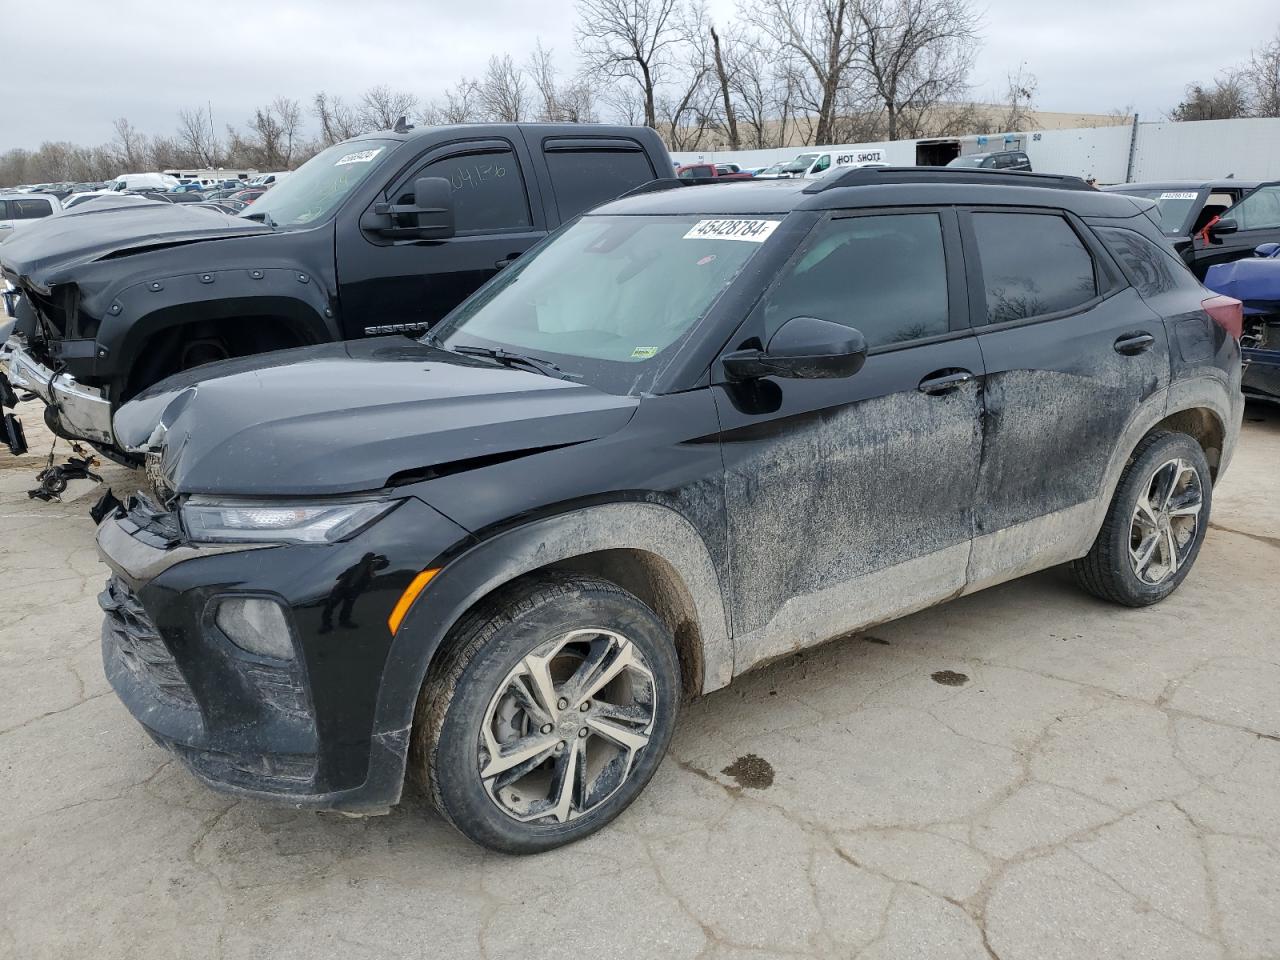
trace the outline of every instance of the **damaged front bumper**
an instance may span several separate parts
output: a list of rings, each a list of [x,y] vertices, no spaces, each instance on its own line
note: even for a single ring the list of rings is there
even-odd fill
[[[69,374],[55,371],[34,357],[22,337],[14,334],[0,345],[0,365],[5,368],[9,380],[15,391],[33,393],[49,407],[60,431],[66,436],[108,446],[115,445],[111,417],[111,403],[97,389],[80,384]]]
[[[178,757],[197,778],[218,791],[283,802],[294,807],[366,813],[384,812],[400,799],[416,688],[386,701],[384,685],[393,638],[386,619],[403,589],[420,568],[423,544],[450,540],[457,529],[420,501],[407,501],[398,511],[398,524],[375,524],[349,541],[329,544],[193,544],[183,538],[177,517],[136,498],[101,521],[97,536],[99,554],[113,572],[98,600],[105,614],[100,637],[106,677],[121,701],[156,742]],[[279,604],[293,636],[294,656],[287,660],[258,655],[241,648],[218,626],[216,610],[224,600],[244,597],[267,598]]]

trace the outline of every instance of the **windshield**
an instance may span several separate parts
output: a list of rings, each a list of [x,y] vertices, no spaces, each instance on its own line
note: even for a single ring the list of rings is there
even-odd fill
[[[806,171],[809,167],[819,155],[815,153],[813,154],[804,154],[799,156],[789,163],[782,167],[782,172],[786,172],[793,173]]]
[[[981,167],[987,155],[970,155],[972,156],[957,157],[948,162],[947,166],[952,167]]]
[[[597,387],[617,394],[640,393],[666,364],[682,342],[776,228],[781,219],[709,218],[686,216],[586,216],[574,222],[514,264],[449,315],[432,334],[446,348],[473,345],[497,347],[548,360]]]
[[[1127,195],[1152,200],[1156,202],[1162,232],[1169,236],[1181,235],[1192,214],[1198,207],[1199,190],[1195,189],[1180,190],[1174,189],[1152,188],[1153,189],[1126,189],[1114,191]]]
[[[282,227],[307,225],[325,219],[355,187],[362,182],[397,142],[389,140],[368,139],[334,145],[321,152],[289,176],[282,179],[239,215],[258,218],[263,214],[268,215],[272,224]]]

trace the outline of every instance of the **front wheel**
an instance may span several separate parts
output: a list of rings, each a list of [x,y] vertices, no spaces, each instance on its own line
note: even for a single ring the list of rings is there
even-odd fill
[[[422,688],[413,740],[413,765],[440,812],[464,835],[485,847],[511,853],[534,853],[575,841],[603,827],[631,803],[655,772],[673,733],[681,689],[679,667],[670,632],[653,611],[633,595],[606,581],[579,576],[550,578],[515,585],[469,613],[451,633],[444,659]]]
[[[1212,482],[1207,462],[1200,444],[1187,434],[1162,432],[1150,435],[1139,444],[1124,471],[1102,527],[1089,553],[1071,565],[1078,583],[1092,595],[1132,607],[1151,605],[1167,597],[1185,579],[1196,559],[1207,529],[1212,497]]]

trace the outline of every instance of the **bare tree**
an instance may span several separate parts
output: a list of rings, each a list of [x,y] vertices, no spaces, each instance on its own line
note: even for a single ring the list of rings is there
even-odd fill
[[[839,91],[861,41],[850,0],[768,0],[761,28],[773,38],[785,55],[802,63],[808,76],[796,75],[791,92],[807,100],[806,108],[816,112],[816,125],[812,135],[816,143],[831,143]]]
[[[147,137],[130,124],[127,118],[121,117],[112,122],[115,135],[112,144],[117,160],[127,171],[142,171],[148,166]]]
[[[1025,70],[1025,65],[1020,65],[1016,71],[1008,74],[1008,79],[1003,114],[999,121],[999,131],[1011,131],[1024,130],[1037,125],[1034,118],[1034,102],[1038,87],[1038,80],[1034,74]]]
[[[278,124],[280,131],[280,152],[283,162],[281,166],[286,169],[292,166],[300,135],[302,112],[301,106],[297,100],[278,95],[273,101],[270,108]]]
[[[463,77],[453,87],[445,91],[443,100],[429,102],[421,115],[423,122],[433,125],[473,122],[481,119],[483,113],[481,85],[479,81]]]
[[[1239,118],[1248,116],[1250,111],[1244,80],[1239,71],[1232,70],[1224,73],[1216,79],[1212,85],[1205,85],[1198,82],[1189,84],[1186,88],[1183,101],[1170,111],[1170,119],[1177,121],[1186,121]]]
[[[533,85],[537,119],[546,122],[593,122],[595,118],[595,95],[591,82],[585,78],[573,79],[562,82],[553,58],[553,51],[545,48],[538,39],[525,68]]]
[[[330,96],[322,91],[314,95],[312,102],[314,115],[320,124],[322,141],[326,146],[351,138],[365,131],[356,110],[349,105],[339,96]]]
[[[576,40],[585,70],[594,72],[616,81],[639,88],[645,124],[656,128],[656,93],[670,59],[670,48],[684,39],[679,31],[676,0],[579,0]]]
[[[418,110],[418,98],[410,93],[393,90],[385,84],[375,86],[365,91],[361,98],[359,112],[361,123],[369,130],[388,130],[393,128],[400,118],[414,115]]]
[[[726,36],[726,42],[722,44],[721,36],[717,32],[713,23],[708,22],[707,27],[712,43],[712,52],[716,78],[721,101],[729,148],[735,150],[739,149],[741,142],[738,128],[737,113],[733,98],[734,76],[738,62],[726,48],[730,43],[730,38]]]
[[[204,106],[191,109],[184,109],[179,112],[179,125],[177,140],[179,147],[186,155],[188,163],[212,169],[218,167],[222,146],[213,129],[211,115]]]
[[[1280,30],[1275,38],[1252,53],[1250,62],[1244,69],[1246,79],[1249,86],[1252,111],[1253,115],[1259,117],[1280,117]]]
[[[861,40],[855,60],[856,71],[865,79],[885,113],[887,139],[918,135],[924,116],[943,100],[952,100],[963,91],[976,54],[979,19],[967,0],[859,0],[855,13]]]
[[[483,80],[480,85],[479,100],[489,119],[501,122],[519,122],[528,118],[529,100],[525,78],[508,53],[500,57],[496,54],[490,57]]]

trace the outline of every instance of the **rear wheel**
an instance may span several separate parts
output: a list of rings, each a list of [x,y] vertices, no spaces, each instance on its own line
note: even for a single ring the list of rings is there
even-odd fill
[[[1164,599],[1182,582],[1194,564],[1206,532],[1212,496],[1211,475],[1201,446],[1190,436],[1179,433],[1156,433],[1141,441],[1123,474],[1103,525],[1088,555],[1072,564],[1078,584],[1097,597],[1130,606],[1146,606]]]
[[[444,661],[423,686],[413,740],[413,764],[441,813],[467,837],[485,846],[510,853],[532,853],[569,843],[600,829],[630,804],[655,772],[673,733],[680,690],[679,667],[670,633],[653,611],[631,594],[608,582],[584,577],[560,577],[518,585],[470,612],[452,633]]]

